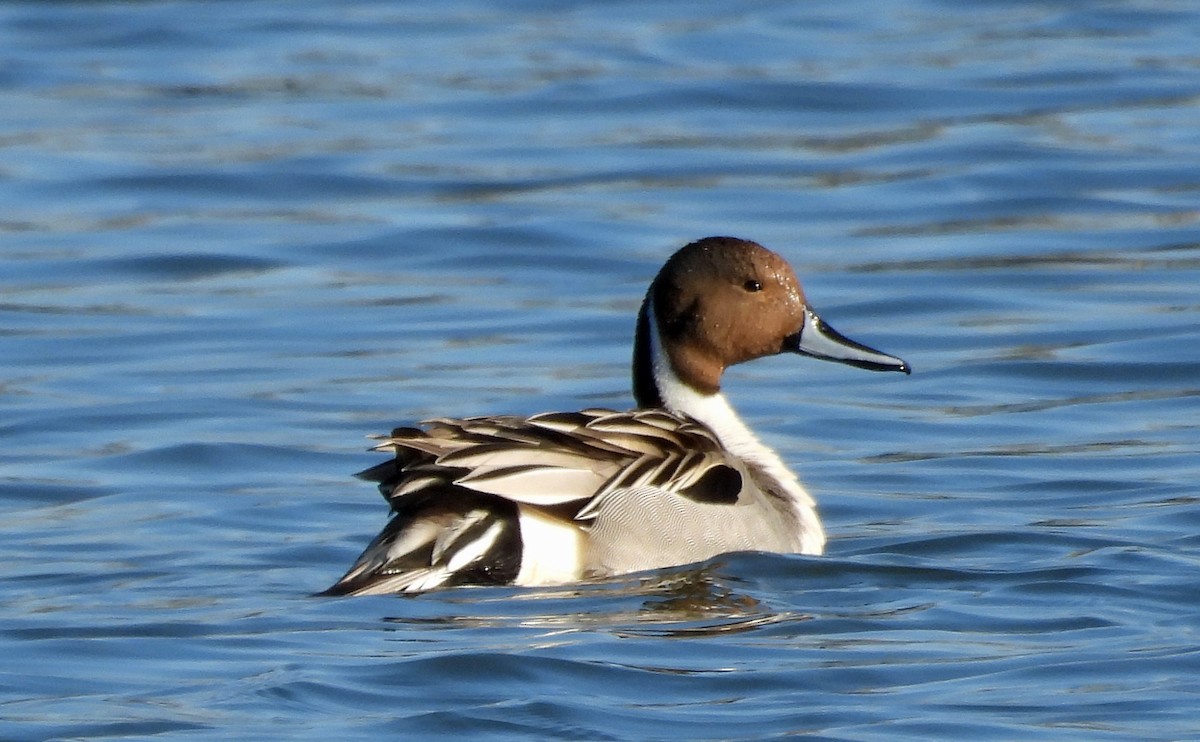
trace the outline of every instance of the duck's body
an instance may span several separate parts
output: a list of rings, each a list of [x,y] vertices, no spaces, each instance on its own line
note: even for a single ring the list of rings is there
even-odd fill
[[[376,447],[396,455],[359,475],[377,483],[396,515],[328,594],[371,594],[412,592],[463,584],[554,584],[698,561],[723,553],[750,550],[810,554],[822,554],[826,537],[812,499],[775,453],[760,442],[733,411],[718,387],[727,366],[787,350],[877,370],[909,371],[905,362],[850,341],[834,332],[809,309],[794,275],[785,260],[755,243],[729,238],[709,238],[690,244],[672,256],[652,284],[639,315],[633,362],[634,392],[640,409],[628,412],[605,410],[428,421],[420,428],[397,428]]]

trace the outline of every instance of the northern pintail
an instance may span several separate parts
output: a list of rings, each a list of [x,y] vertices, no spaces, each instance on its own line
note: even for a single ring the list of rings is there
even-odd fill
[[[782,460],[749,430],[720,392],[722,373],[731,365],[779,353],[796,353],[873,370],[911,372],[907,363],[841,336],[813,312],[791,267],[783,258],[756,243],[729,237],[710,237],[689,244],[670,257],[649,288],[638,316],[632,363],[635,411],[588,409],[575,412],[428,420],[419,427],[397,428],[374,448],[395,456],[357,475],[378,484],[394,515],[350,569],[325,594],[409,593],[465,584],[547,585],[700,561],[722,553],[752,550],[815,555],[823,553],[826,537],[813,500]]]

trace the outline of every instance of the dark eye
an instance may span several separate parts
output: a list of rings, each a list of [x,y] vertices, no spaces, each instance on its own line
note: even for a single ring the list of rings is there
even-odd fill
[[[758,292],[762,290],[762,286],[760,282],[754,279],[749,279],[744,282],[743,287],[747,292]]]

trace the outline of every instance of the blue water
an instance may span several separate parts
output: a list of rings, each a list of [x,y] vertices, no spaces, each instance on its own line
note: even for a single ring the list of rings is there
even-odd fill
[[[1126,2],[691,2],[205,3],[183,1],[0,4],[0,739],[375,739],[386,738],[760,739],[801,733],[828,740],[1190,739],[1200,736],[1200,87],[1200,6],[1186,0]],[[660,261],[685,241],[722,232],[761,241],[793,261],[817,310],[843,333],[908,359],[914,376],[878,375],[791,357],[736,368],[725,387],[744,417],[793,465],[818,499],[832,540],[825,558],[746,554],[582,587],[461,589],[410,598],[310,598],[340,575],[387,518],[384,501],[350,474],[377,460],[364,437],[422,417],[629,405],[628,358],[634,311]]]

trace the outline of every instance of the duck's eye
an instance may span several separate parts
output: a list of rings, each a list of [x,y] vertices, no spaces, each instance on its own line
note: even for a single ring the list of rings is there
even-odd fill
[[[757,280],[753,279],[749,279],[744,282],[743,287],[747,292],[758,292],[762,290],[762,284]]]

